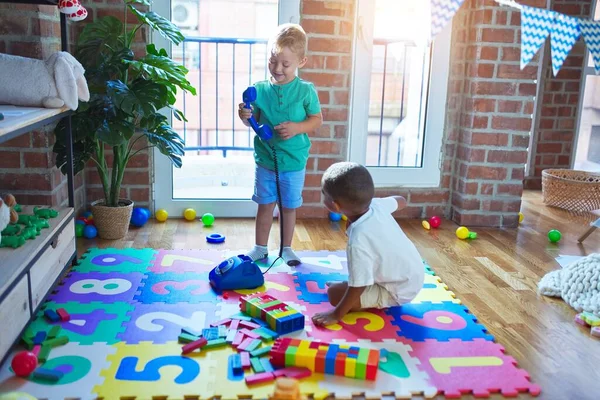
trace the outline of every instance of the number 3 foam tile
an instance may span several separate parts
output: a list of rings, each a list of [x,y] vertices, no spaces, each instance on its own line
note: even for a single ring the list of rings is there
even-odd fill
[[[461,304],[461,300],[457,299],[454,292],[448,290],[448,287],[440,280],[442,279],[437,276],[425,274],[425,278],[423,288],[411,302],[412,303],[432,302],[433,303],[451,302]]]
[[[75,302],[59,303],[47,302],[38,313],[36,319],[31,322],[28,329],[33,332],[44,330],[49,331],[53,325],[60,325],[62,328],[62,335],[66,335],[71,342],[76,342],[83,345],[88,345],[94,343],[105,343],[110,344],[118,342],[117,335],[125,330],[123,324],[131,318],[126,314],[133,309],[133,305],[122,302],[118,302],[110,304],[106,304],[97,302],[82,304]],[[51,309],[55,310],[59,308],[64,308],[70,315],[70,320],[65,322],[60,322],[53,324],[48,322],[43,313],[45,309]]]
[[[117,349],[116,353],[107,357],[111,367],[100,372],[105,381],[93,389],[99,398],[110,399],[128,398],[149,399],[157,397],[173,399],[182,399],[186,397],[198,396],[207,393],[210,378],[207,373],[210,369],[211,360],[206,357],[206,352],[185,356],[181,356],[181,344],[174,342],[163,344],[153,344],[146,341],[135,345],[128,345],[120,343],[114,345]]]
[[[174,272],[209,272],[217,265],[224,260],[224,253],[221,251],[207,250],[159,250],[149,270],[155,273]]]
[[[528,373],[521,369],[517,368],[515,359],[504,354],[504,348],[499,344],[481,339],[466,342],[454,339],[450,339],[447,343],[428,339],[424,342],[411,342],[412,351],[409,353],[420,360],[420,369],[424,370],[429,376],[433,385],[438,389],[438,393],[443,394],[448,398],[458,398],[463,394],[472,394],[476,397],[488,397],[492,393],[500,393],[507,397],[515,397],[520,393],[529,393],[537,396],[540,392],[540,387],[530,382]]]
[[[107,248],[103,249],[95,248],[90,248],[87,252],[83,254],[76,265],[72,270],[79,272],[100,272],[104,273],[117,272],[125,273],[130,272],[139,272],[146,273],[152,262],[157,252],[152,249],[135,249],[131,248],[121,249]]]
[[[48,360],[43,364],[44,368],[63,372],[64,376],[56,383],[30,377],[26,378],[20,378],[15,376],[10,366],[10,362],[5,362],[0,371],[0,392],[18,391],[27,393],[41,399],[56,400],[68,398],[76,398],[84,400],[96,399],[93,393],[93,387],[101,383],[103,379],[100,375],[101,370],[109,367],[109,363],[106,359],[109,354],[116,352],[114,347],[104,344],[97,343],[84,348],[72,342],[52,349]],[[23,350],[18,348],[14,353]],[[13,359],[11,355],[7,360]]]
[[[157,302],[161,302],[173,304],[182,302],[189,303],[210,302],[217,303],[217,295],[210,286],[208,277],[208,273],[163,273],[159,274],[149,273],[143,280],[138,294],[133,299],[146,304]]]
[[[488,333],[485,327],[477,322],[477,318],[464,306],[448,302],[444,302],[439,304],[433,303],[406,304],[398,307],[392,307],[384,311],[394,318],[392,323],[399,328],[398,335],[415,341],[422,341],[426,339],[435,339],[441,341],[446,341],[450,339],[459,339],[465,341],[480,338],[493,341],[494,337]]]
[[[196,331],[200,331],[204,328],[208,328],[211,322],[216,321],[215,312],[215,304],[211,303],[200,303],[196,304],[182,303],[173,304],[157,303],[150,304],[134,303],[134,309],[128,314],[131,318],[123,333],[117,336],[126,343],[131,344],[146,341],[156,343],[163,343],[176,341],[181,331],[181,328],[189,327]]]
[[[144,275],[138,272],[124,273],[99,273],[93,272],[83,273],[73,272],[60,283],[54,293],[49,296],[49,300],[61,303],[71,301],[75,301],[81,303],[87,303],[95,301],[110,303],[117,301],[121,301],[128,302],[132,300],[139,287]]]

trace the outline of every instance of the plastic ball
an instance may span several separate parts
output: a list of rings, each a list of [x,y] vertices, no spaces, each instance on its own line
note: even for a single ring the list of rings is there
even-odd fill
[[[16,375],[22,377],[26,377],[30,375],[37,367],[38,360],[36,355],[29,351],[21,351],[15,355],[11,362],[11,366]]]
[[[143,208],[139,208],[137,207],[133,209],[133,210],[130,222],[131,222],[131,224],[137,227],[142,227],[148,220],[150,215],[148,210]]]
[[[330,212],[329,215],[329,219],[334,222],[340,221],[342,218],[342,214],[338,213]]]
[[[470,231],[468,235],[468,239],[473,239],[471,240],[477,239],[478,235],[476,232],[474,232]]]
[[[160,222],[164,222],[166,221],[168,217],[168,213],[167,211],[163,209],[160,209],[156,211],[155,216],[156,220]]]
[[[215,220],[215,218],[213,214],[209,213],[205,213],[202,217],[202,221],[204,225],[205,226],[209,227],[212,226]]]
[[[76,237],[78,237],[79,238],[83,236],[85,227],[85,224],[81,223],[83,224],[76,224],[75,227]]]
[[[96,224],[94,222],[93,217],[89,217],[91,218],[86,218],[85,220],[85,224],[88,225],[92,225]]]
[[[438,228],[441,224],[441,219],[437,216],[433,216],[429,219],[429,223],[431,227],[432,228]]]
[[[518,214],[518,222],[521,223],[523,222],[524,218],[524,213],[523,215],[520,211]]]
[[[460,239],[467,239],[469,236],[469,232],[468,228],[462,226],[456,229],[456,236]]]
[[[195,210],[191,208],[187,208],[184,212],[184,218],[188,221],[194,221],[196,217],[196,212]]]
[[[83,234],[87,239],[92,239],[96,237],[98,233],[96,227],[92,225],[88,225],[86,226],[85,226]]]
[[[78,219],[78,221],[77,219],[75,223],[77,227],[78,224],[79,225],[84,226],[86,225],[84,221]]]
[[[548,238],[550,242],[555,243],[559,242],[561,239],[562,235],[560,231],[553,229],[548,232]]]
[[[422,224],[423,228],[427,230],[430,230],[431,228],[430,223],[428,221],[424,220],[423,219]]]
[[[342,214],[341,220],[342,219],[343,221],[347,221],[348,219],[346,215]]]
[[[87,219],[90,219],[90,217],[94,217],[93,216],[91,211],[87,211],[83,213],[82,216],[83,217]]]

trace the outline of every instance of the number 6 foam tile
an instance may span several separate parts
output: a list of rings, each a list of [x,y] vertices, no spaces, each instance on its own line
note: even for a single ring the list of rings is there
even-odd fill
[[[74,301],[81,303],[87,303],[95,301],[110,303],[117,301],[121,301],[128,302],[132,300],[139,287],[144,275],[138,272],[124,273],[96,273],[92,272],[86,273],[73,272],[60,283],[55,292],[49,296],[49,300],[60,303]]]
[[[128,345],[120,343],[114,345],[117,349],[116,353],[109,356],[110,367],[100,372],[105,381],[93,389],[99,398],[108,399],[130,398],[145,399],[158,398],[181,399],[189,397],[200,396],[204,398],[208,391],[210,380],[209,372],[211,368],[212,359],[206,357],[207,351],[189,356],[181,356],[181,345],[176,342],[157,344],[144,342],[134,345]]]
[[[504,354],[504,348],[499,344],[481,339],[466,342],[454,339],[450,339],[447,343],[428,339],[424,342],[409,342],[413,350],[409,353],[420,360],[420,368],[427,373],[440,394],[444,394],[448,398],[458,398],[463,394],[472,394],[476,397],[489,397],[491,393],[499,393],[507,397],[515,397],[520,393],[529,393],[534,396],[540,394],[540,387],[530,382],[528,373],[521,369],[517,368],[515,359]]]
[[[76,265],[72,270],[79,272],[100,272],[104,273],[117,272],[123,273],[132,272],[139,272],[146,273],[152,261],[156,254],[156,251],[152,249],[135,249],[131,248],[121,249],[107,248],[103,249],[95,248],[90,248],[87,252],[83,254]]]
[[[64,375],[58,382],[54,383],[34,378],[20,378],[15,376],[10,366],[10,362],[6,362],[0,370],[0,394],[13,391],[24,392],[41,399],[56,400],[68,398],[75,398],[83,400],[89,400],[97,398],[93,393],[93,387],[101,383],[103,379],[100,375],[101,370],[110,367],[106,359],[108,355],[117,351],[114,347],[104,344],[97,343],[84,348],[72,342],[52,349],[49,358],[43,366],[46,369],[62,371]],[[23,350],[18,348],[14,353]],[[12,355],[6,359],[12,360]]]
[[[217,302],[217,295],[211,288],[208,277],[208,273],[161,273],[159,274],[149,273],[143,280],[138,294],[134,295],[134,300],[147,304],[157,302],[161,302],[173,304],[184,302],[184,303]]]
[[[129,313],[130,319],[129,323],[125,326],[125,331],[117,336],[126,343],[131,344],[146,341],[156,343],[165,343],[177,340],[182,328],[189,327],[196,331],[200,331],[204,328],[208,328],[211,322],[216,320],[215,313],[215,304],[211,303],[200,303],[196,304],[182,303],[173,304],[157,303],[147,304],[139,303],[135,303],[133,311]]]
[[[149,270],[155,273],[174,272],[209,272],[217,265],[224,260],[224,253],[221,251],[207,250],[159,250]]]

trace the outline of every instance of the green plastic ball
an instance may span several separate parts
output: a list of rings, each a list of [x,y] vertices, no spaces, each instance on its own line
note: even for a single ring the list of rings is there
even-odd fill
[[[204,225],[205,226],[209,227],[212,226],[215,220],[215,218],[213,214],[209,213],[205,213],[202,217],[202,221]]]
[[[83,237],[83,235],[84,229],[86,225],[84,224],[76,224],[75,227],[76,233],[76,237],[81,238],[79,237]]]
[[[559,242],[562,236],[560,231],[556,230],[553,229],[548,232],[548,238],[550,242],[555,243]]]

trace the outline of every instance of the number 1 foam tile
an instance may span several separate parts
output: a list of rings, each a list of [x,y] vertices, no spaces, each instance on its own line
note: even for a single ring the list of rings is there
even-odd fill
[[[130,398],[147,399],[162,397],[172,399],[182,399],[195,396],[203,396],[207,393],[210,380],[211,360],[206,357],[206,352],[181,356],[181,344],[174,342],[163,344],[155,344],[147,342],[143,342],[135,345],[127,345],[123,343],[115,344],[117,351],[108,357],[109,367],[101,372],[104,382],[94,388],[94,392],[99,398],[108,399]]]
[[[477,323],[477,319],[465,306],[448,302],[441,303],[411,303],[396,307],[391,307],[384,312],[393,317],[392,323],[399,328],[398,335],[414,341],[422,341],[426,339],[433,339],[441,341],[446,341],[450,339],[458,339],[466,341],[476,338],[482,338],[493,342],[494,337],[488,333],[486,328],[482,325]]]
[[[504,354],[504,348],[499,344],[481,339],[476,339],[467,342],[454,339],[450,339],[447,343],[428,339],[424,342],[409,342],[413,350],[409,353],[420,360],[420,368],[428,374],[432,384],[438,389],[438,393],[443,394],[448,398],[458,398],[463,394],[472,394],[476,397],[489,397],[491,393],[499,393],[507,397],[515,397],[520,393],[528,393],[535,396],[540,393],[540,386],[531,383],[527,372],[517,367],[517,363],[515,359]]]
[[[65,278],[55,290],[55,292],[49,296],[48,300],[60,303],[72,301],[83,303],[87,303],[95,301],[106,303],[110,303],[118,301],[128,302],[132,300],[141,283],[144,275],[138,272],[122,273],[105,273],[89,272],[85,273],[73,272]]]
[[[149,270],[155,273],[174,272],[210,272],[213,268],[224,260],[224,254],[222,251],[208,250],[159,250]]]
[[[294,275],[297,289],[301,294],[297,298],[305,303],[312,304],[328,303],[327,289],[326,282],[330,281],[334,282],[347,281],[348,276],[344,274],[334,273],[324,273],[313,272],[309,273],[303,273]]]
[[[57,370],[65,374],[58,382],[50,382],[32,377],[20,378],[15,376],[10,365],[11,355],[0,369],[0,393],[15,391],[24,392],[41,399],[56,400],[62,400],[68,398],[75,398],[83,400],[89,400],[97,398],[93,393],[93,387],[102,383],[103,379],[100,375],[101,370],[110,367],[106,357],[115,352],[115,348],[105,344],[97,343],[83,348],[75,343],[71,342],[52,349],[48,359],[43,367],[52,370]],[[23,350],[16,349],[13,354]]]
[[[298,302],[299,293],[296,288],[294,279],[294,275],[286,273],[270,273],[264,275],[265,280],[265,284],[255,289],[241,290],[228,291],[228,299],[223,301],[239,304],[239,297],[258,292],[268,294],[284,302]]]
[[[152,249],[141,249],[127,248],[123,249],[107,248],[102,249],[96,248],[90,248],[87,252],[82,255],[77,264],[72,270],[79,272],[100,272],[104,273],[117,272],[123,273],[132,272],[139,272],[146,273],[152,262],[157,252]]]
[[[447,285],[444,284],[438,276],[425,274],[425,278],[423,288],[411,302],[412,303],[418,303],[427,302],[436,303],[449,302],[461,304],[461,300],[457,299],[455,293],[451,291],[449,291]]]
[[[125,327],[125,331],[117,336],[128,345],[145,341],[156,343],[163,343],[176,341],[182,329],[188,327],[196,331],[202,331],[203,328],[208,328],[211,322],[216,320],[215,313],[215,304],[211,303],[199,303],[195,304],[183,303],[172,304],[158,303],[147,304],[139,303],[133,303],[134,309],[129,313],[130,321]]]
[[[429,376],[417,367],[419,360],[408,355],[411,347],[403,343],[392,340],[386,340],[376,343],[363,340],[355,342],[347,342],[346,345],[357,346],[363,348],[378,349],[381,353],[380,362],[376,380],[372,381],[348,378],[332,375],[323,375],[323,380],[318,385],[338,398],[351,398],[353,393],[361,393],[366,398],[380,398],[385,395],[397,398],[412,398],[412,396],[424,396],[428,398],[434,397],[437,393],[437,389],[429,383]]]
[[[71,342],[75,342],[85,346],[94,343],[105,343],[110,344],[118,342],[117,335],[123,332],[125,328],[123,325],[131,318],[126,314],[133,309],[133,305],[122,302],[116,302],[111,304],[107,304],[96,302],[82,304],[75,302],[59,303],[47,302],[37,314],[36,318],[31,322],[28,328],[31,332],[44,331],[49,332],[54,325],[60,325],[62,328],[62,335],[66,335]],[[70,315],[70,320],[65,322],[50,323],[44,316],[44,310],[49,309],[56,310],[63,307]]]
[[[138,295],[137,293],[133,299],[146,304],[161,302],[173,304],[182,302],[187,303],[211,302],[216,303],[218,300],[217,295],[211,288],[208,277],[208,273],[195,273],[187,272],[185,273],[162,273],[158,274],[150,273],[143,279]]]

